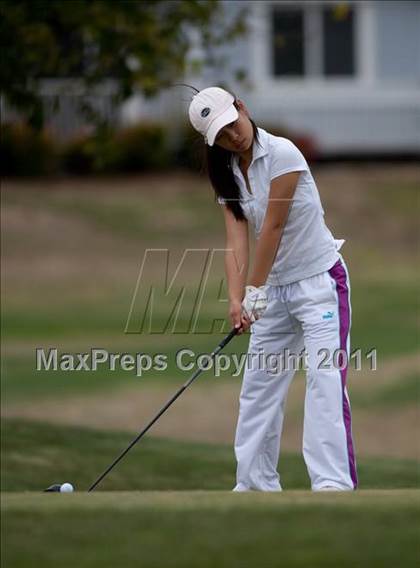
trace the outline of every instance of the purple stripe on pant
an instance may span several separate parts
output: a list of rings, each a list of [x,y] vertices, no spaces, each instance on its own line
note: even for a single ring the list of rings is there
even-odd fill
[[[338,305],[340,328],[340,349],[347,351],[347,342],[350,326],[350,315],[349,292],[347,284],[347,273],[340,259],[328,272],[334,280],[336,284],[336,290],[338,298]],[[351,416],[351,412],[349,402],[345,392],[348,364],[341,371],[342,394],[343,408],[343,416],[346,433],[350,475],[355,489],[358,483],[353,443],[352,439]],[[340,368],[342,367],[340,360]]]

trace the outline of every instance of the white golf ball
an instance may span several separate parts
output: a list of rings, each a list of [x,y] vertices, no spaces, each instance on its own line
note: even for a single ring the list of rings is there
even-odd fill
[[[73,492],[74,490],[74,489],[73,485],[67,482],[65,483],[63,483],[60,488],[60,492],[67,493]]]

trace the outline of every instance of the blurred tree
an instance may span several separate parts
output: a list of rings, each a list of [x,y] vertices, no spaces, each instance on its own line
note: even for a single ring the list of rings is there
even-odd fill
[[[112,79],[114,91],[113,101],[114,105],[129,97],[137,89],[147,96],[151,96],[181,77],[191,64],[196,71],[204,60],[211,61],[211,53],[215,47],[233,39],[245,31],[245,11],[239,11],[231,21],[224,19],[222,3],[216,0],[1,0],[0,30],[2,41],[2,63],[0,73],[1,90],[10,104],[24,115],[32,126],[39,128],[43,126],[43,106],[39,91],[39,82],[44,78],[77,78],[86,94],[92,94],[94,87],[103,84],[106,79]],[[203,58],[190,61],[188,55],[194,32],[200,39]],[[85,98],[85,111],[94,111]]]

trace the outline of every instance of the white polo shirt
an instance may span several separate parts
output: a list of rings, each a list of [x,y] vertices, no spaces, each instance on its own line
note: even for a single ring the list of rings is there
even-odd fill
[[[332,267],[339,258],[338,251],[344,241],[334,239],[324,220],[324,213],[317,188],[305,158],[295,145],[288,139],[272,135],[261,128],[258,128],[259,144],[254,140],[252,161],[248,169],[248,178],[252,194],[248,191],[244,178],[238,164],[238,155],[232,154],[232,170],[241,193],[241,205],[248,222],[253,226],[256,238],[260,235],[267,207],[271,180],[284,174],[297,171],[301,172],[286,222],[278,251],[271,270],[265,283],[271,285],[285,285],[325,271]],[[218,202],[223,205],[226,201],[219,197]]]

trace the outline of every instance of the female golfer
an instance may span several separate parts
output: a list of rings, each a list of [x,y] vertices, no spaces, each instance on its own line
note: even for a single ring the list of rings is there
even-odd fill
[[[277,470],[285,405],[288,388],[295,372],[297,359],[303,352],[307,370],[304,415],[303,453],[313,490],[354,490],[357,485],[356,464],[352,440],[350,404],[346,386],[347,363],[350,349],[349,334],[351,319],[349,276],[342,255],[338,252],[344,241],[335,240],[324,222],[324,214],[316,185],[304,157],[291,141],[271,134],[254,124],[244,103],[219,87],[209,87],[195,94],[189,108],[189,117],[194,128],[203,135],[206,142],[209,178],[223,210],[226,228],[226,253],[225,262],[232,324],[242,333],[250,328],[250,339],[240,398],[240,406],[235,441],[237,472],[235,491],[281,491],[280,477]],[[253,227],[257,239],[254,264],[249,276],[248,224]]]

